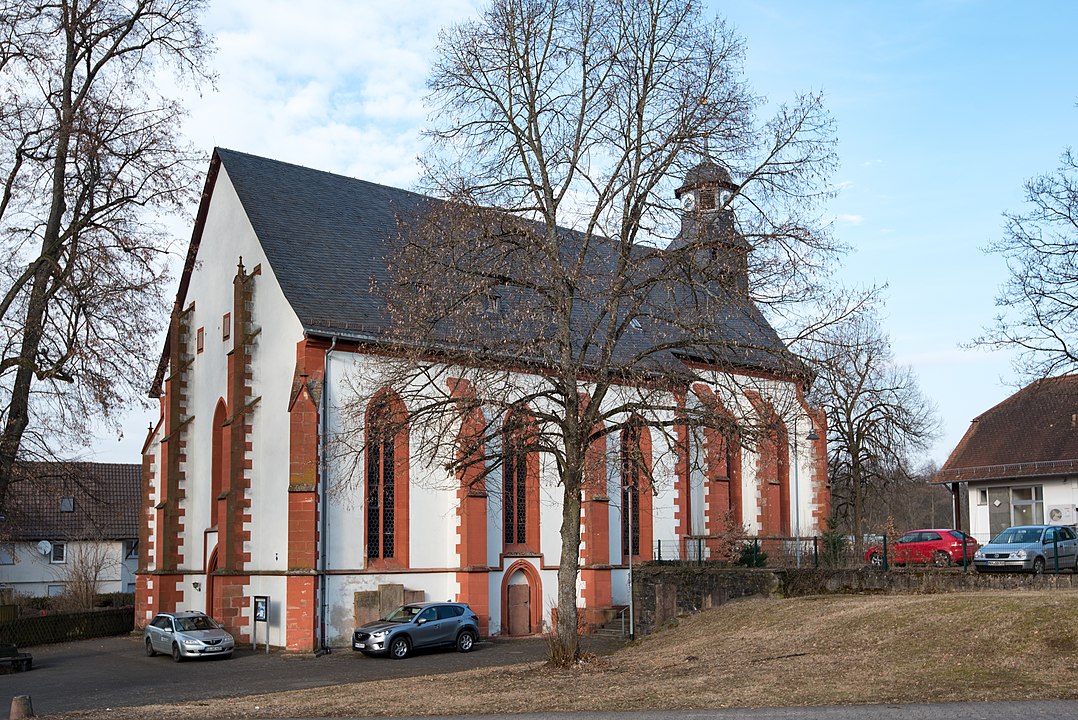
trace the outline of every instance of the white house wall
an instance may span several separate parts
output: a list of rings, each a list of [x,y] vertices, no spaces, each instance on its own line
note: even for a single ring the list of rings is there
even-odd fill
[[[1036,486],[1041,486],[1043,499],[1043,519],[1046,524],[1074,525],[1078,520],[1078,477],[1045,477],[1043,478],[1011,478],[992,481],[970,482],[968,486],[968,494],[970,513],[970,534],[982,544],[987,543],[991,538],[989,506],[979,504],[979,494],[981,490],[1000,488],[1022,488]],[[1070,517],[1064,516],[1055,524],[1049,516],[1049,511],[1052,506],[1072,509]]]
[[[64,563],[52,563],[51,556],[43,555],[38,551],[36,542],[3,542],[5,549],[13,549],[14,564],[0,564],[0,588],[10,588],[22,595],[33,597],[42,597],[50,594],[50,587],[56,589],[66,585],[69,573],[79,563],[78,559],[84,552],[97,553],[89,546],[98,546],[106,554],[97,585],[97,593],[128,592],[130,583],[134,581],[132,562],[124,559],[124,541],[79,541],[57,540],[65,544],[66,559]]]

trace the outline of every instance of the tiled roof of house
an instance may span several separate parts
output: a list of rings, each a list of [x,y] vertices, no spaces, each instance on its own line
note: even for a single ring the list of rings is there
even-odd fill
[[[934,479],[938,482],[947,482],[1014,477],[1042,476],[1078,471],[1078,374],[1036,381],[974,419],[964,436]]]
[[[224,168],[263,248],[273,274],[307,333],[318,335],[350,334],[360,339],[378,340],[387,330],[388,317],[382,299],[371,288],[387,278],[386,257],[390,239],[400,235],[400,217],[408,217],[439,201],[408,191],[218,147],[214,152],[202,205],[208,201],[220,166]],[[798,373],[804,372],[757,307],[753,303],[731,302],[719,319],[715,334],[727,341],[727,357],[710,359],[738,366]],[[184,276],[193,265],[201,231],[197,224]],[[633,356],[633,336],[627,333],[622,351],[628,357]],[[178,302],[183,307],[187,277],[181,278]],[[168,354],[165,350],[155,386],[159,388]],[[596,262],[603,262],[604,251],[596,250]],[[645,329],[635,344],[647,343]],[[567,243],[574,234],[566,230]]]
[[[0,533],[5,539],[22,540],[76,540],[81,539],[104,540],[131,539],[138,537],[142,466],[135,464],[72,462],[27,462],[17,466],[7,494],[8,517],[0,528]]]

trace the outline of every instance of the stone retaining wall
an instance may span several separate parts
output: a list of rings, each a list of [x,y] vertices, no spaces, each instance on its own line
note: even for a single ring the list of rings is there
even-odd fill
[[[1078,575],[1069,573],[1038,576],[1018,574],[980,574],[970,569],[965,573],[961,568],[902,570],[884,572],[867,568],[854,570],[804,569],[800,570],[735,568],[663,563],[642,566],[634,569],[633,595],[636,634],[645,634],[683,615],[714,607],[730,600],[746,596],[787,597],[828,594],[895,593],[939,593],[963,591],[1015,589],[1078,588]]]

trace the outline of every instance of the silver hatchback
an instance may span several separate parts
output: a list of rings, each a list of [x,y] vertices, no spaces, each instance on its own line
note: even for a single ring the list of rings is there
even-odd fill
[[[974,555],[974,566],[978,572],[1031,572],[1035,574],[1067,570],[1078,573],[1078,534],[1069,526],[1028,525],[1010,527],[1000,533],[989,543],[980,548]]]
[[[172,659],[177,662],[187,658],[214,657],[231,657],[235,647],[234,637],[208,615],[197,611],[170,613],[159,613],[146,627],[143,634],[146,656],[153,656],[159,653],[171,655]]]

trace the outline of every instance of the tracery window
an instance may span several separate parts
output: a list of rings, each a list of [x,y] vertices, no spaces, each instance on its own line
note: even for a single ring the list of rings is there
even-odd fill
[[[641,524],[640,501],[640,489],[645,481],[646,473],[641,446],[641,431],[639,426],[630,425],[621,432],[621,524],[622,554],[627,557],[630,553],[634,556],[640,555],[640,536]]]
[[[396,469],[395,456],[397,433],[403,431],[395,426],[394,419],[387,400],[380,397],[373,402],[368,416],[367,427],[368,438],[366,449],[366,536],[367,558],[382,559],[395,557],[396,523],[395,510]]]
[[[503,523],[504,541],[506,545],[524,545],[528,538],[528,519],[527,469],[528,459],[524,424],[518,415],[513,414],[508,417],[503,432],[502,469],[503,483]]]

